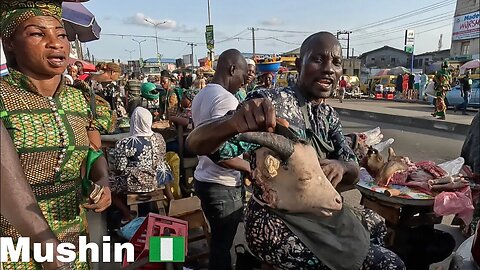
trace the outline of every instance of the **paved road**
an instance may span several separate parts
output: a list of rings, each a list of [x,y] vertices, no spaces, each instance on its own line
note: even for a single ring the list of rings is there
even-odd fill
[[[348,99],[341,103],[334,99],[326,101],[335,108],[342,109],[348,109],[360,111],[364,111],[374,113],[380,113],[395,116],[402,116],[428,120],[434,120],[434,118],[430,115],[435,108],[431,105],[412,103],[408,103],[388,101],[365,99]],[[459,112],[454,113],[453,110],[447,110],[447,118],[445,121],[439,120],[435,120],[441,123],[443,122],[469,125],[471,122],[477,110],[472,110],[467,116],[463,115]]]
[[[345,133],[356,132],[361,132],[372,129],[376,127],[380,127],[385,138],[394,138],[395,142],[392,146],[399,155],[405,155],[410,157],[414,161],[418,161],[426,159],[432,160],[436,162],[441,162],[455,158],[459,156],[465,136],[448,132],[436,130],[428,130],[417,128],[407,127],[399,125],[372,121],[349,117],[341,116],[342,125]]]

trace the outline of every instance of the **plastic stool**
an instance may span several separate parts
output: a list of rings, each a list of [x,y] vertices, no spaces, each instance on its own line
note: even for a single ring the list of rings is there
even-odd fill
[[[149,238],[153,236],[181,236],[185,237],[185,255],[187,255],[188,225],[186,221],[170,217],[163,216],[152,213],[149,214],[129,242],[133,244],[135,255],[135,263],[127,263],[125,255],[123,261],[122,268],[147,270],[152,269],[165,269],[165,263],[148,263],[149,251]]]

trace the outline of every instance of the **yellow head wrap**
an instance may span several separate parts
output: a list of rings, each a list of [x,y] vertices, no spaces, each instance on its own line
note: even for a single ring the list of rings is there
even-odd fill
[[[61,22],[62,8],[61,6],[62,0],[1,0],[0,7],[0,11],[2,15],[1,24],[2,37],[8,38],[11,37],[17,27],[26,20],[35,16],[53,16]]]

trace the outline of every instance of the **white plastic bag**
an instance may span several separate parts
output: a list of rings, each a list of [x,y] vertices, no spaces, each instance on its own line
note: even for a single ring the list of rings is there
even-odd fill
[[[365,144],[371,146],[381,142],[382,138],[383,138],[383,134],[381,134],[381,132],[380,127],[376,127],[375,129],[369,130],[362,133],[366,136]]]
[[[427,86],[424,93],[429,96],[431,96],[435,97],[436,95],[434,87],[434,82],[430,82]]]
[[[457,158],[437,165],[441,168],[446,171],[448,176],[452,176],[458,174],[463,166],[465,161],[463,157],[459,157]]]

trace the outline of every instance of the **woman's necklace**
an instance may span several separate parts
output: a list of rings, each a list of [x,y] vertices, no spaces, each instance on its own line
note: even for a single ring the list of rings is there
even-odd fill
[[[67,149],[68,147],[68,134],[56,104],[56,102],[54,98],[49,96],[47,98],[51,107],[57,128],[58,128],[59,136],[59,144],[60,150],[57,157],[57,163],[54,169],[54,170],[57,174],[60,170],[65,158]]]

